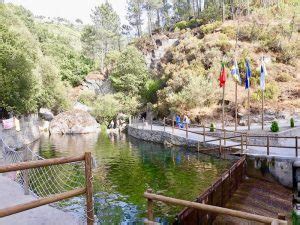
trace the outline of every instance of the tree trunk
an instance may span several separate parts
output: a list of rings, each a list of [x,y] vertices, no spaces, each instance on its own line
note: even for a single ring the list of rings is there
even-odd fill
[[[151,12],[149,8],[148,9],[147,13],[148,15],[148,28],[149,36],[152,36],[152,27]]]
[[[157,29],[160,29],[160,23],[161,25],[160,18],[160,11],[158,8],[156,11],[157,15],[157,19],[156,24]]]

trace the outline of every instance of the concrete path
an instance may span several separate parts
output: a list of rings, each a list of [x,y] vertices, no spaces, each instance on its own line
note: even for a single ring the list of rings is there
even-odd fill
[[[68,212],[64,212],[53,207],[46,205],[33,209],[29,210],[9,216],[0,219],[0,225],[77,225],[81,223]],[[25,195],[23,190],[17,183],[6,177],[0,174],[0,209],[35,200],[33,196],[29,195]]]
[[[275,156],[285,158],[294,158],[295,156],[295,148],[288,149],[286,148],[274,147],[270,147],[270,156]],[[244,150],[243,152],[244,154],[255,155],[267,155],[267,148],[265,147],[249,146],[246,150],[246,146],[244,146]],[[204,140],[203,135],[188,132],[188,139],[190,140],[194,140],[199,141],[201,144]],[[232,140],[226,140],[226,144],[224,144],[224,141],[221,142],[223,147],[228,147],[240,144],[239,139],[238,141],[239,137],[236,141]],[[207,142],[211,145],[219,146],[219,140],[213,141],[211,141],[217,139],[217,137],[207,136],[206,134],[205,139],[206,141],[210,141],[212,142]],[[147,125],[143,125],[143,123],[139,123],[137,127],[137,124],[131,125],[132,126],[136,128],[147,130],[151,130],[151,126],[149,124]],[[174,131],[173,135],[176,136],[182,137],[186,137],[186,131],[184,130],[174,129]],[[164,126],[159,125],[152,125],[152,130],[163,131],[164,131]],[[295,141],[291,139],[290,139],[286,141],[286,145],[289,146],[295,146]],[[203,132],[203,128],[189,128],[189,131]],[[172,134],[172,127],[166,127],[165,132]],[[241,149],[241,148],[242,147],[238,146],[234,148]],[[299,154],[300,156],[300,152],[299,150]]]

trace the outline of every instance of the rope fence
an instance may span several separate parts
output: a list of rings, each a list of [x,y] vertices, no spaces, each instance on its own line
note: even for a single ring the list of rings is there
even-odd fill
[[[23,188],[25,196],[29,194],[38,199],[47,198],[47,197],[65,193],[77,189],[84,188],[86,183],[85,172],[85,161],[78,161],[74,162],[70,162],[61,164],[50,165],[46,165],[39,167],[13,171],[3,173],[3,175],[14,181]],[[14,149],[6,145],[2,139],[0,139],[0,146],[3,160],[2,164],[4,167],[21,163],[28,162],[28,163],[47,160],[33,151],[27,146],[21,149]],[[70,200],[63,200],[58,202],[52,203],[50,205],[63,210],[68,206],[72,204]],[[81,222],[85,219],[84,215],[78,215]],[[75,204],[80,204],[77,200]],[[87,215],[86,211],[85,215]]]

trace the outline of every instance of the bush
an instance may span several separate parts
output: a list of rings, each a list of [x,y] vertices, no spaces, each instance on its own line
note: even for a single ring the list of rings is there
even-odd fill
[[[210,132],[215,132],[215,125],[216,124],[212,123],[210,125]]]
[[[276,100],[278,97],[280,93],[280,90],[276,82],[271,82],[266,84],[266,87],[264,95],[265,99],[274,100]],[[256,101],[260,101],[262,98],[262,91],[259,89],[252,94],[251,98]]]
[[[236,38],[236,33],[237,31],[235,27],[233,26],[224,26],[226,27],[222,27],[222,33],[226,34],[229,38],[234,39]]]
[[[221,26],[222,22],[218,21],[215,22],[201,26],[200,29],[204,34],[207,34],[212,33],[218,28]]]
[[[279,126],[277,121],[273,121],[271,125],[271,131],[274,132],[278,132],[279,130]]]
[[[161,80],[156,80],[150,79],[146,82],[144,90],[142,93],[142,97],[146,102],[150,102],[153,103],[157,101],[157,91],[161,88],[162,84]]]
[[[182,30],[187,28],[188,26],[188,22],[186,21],[179,21],[181,22],[177,22],[174,27],[176,30],[176,28]]]
[[[93,107],[92,114],[99,123],[108,123],[117,116],[118,113],[121,108],[121,106],[117,100],[115,99],[113,95],[107,95],[103,96],[99,96],[93,103]]]
[[[295,127],[294,120],[294,118],[291,118],[290,121],[290,127],[293,128]]]
[[[290,74],[286,73],[282,73],[278,75],[275,79],[276,81],[281,82],[287,82],[293,79],[293,78]]]

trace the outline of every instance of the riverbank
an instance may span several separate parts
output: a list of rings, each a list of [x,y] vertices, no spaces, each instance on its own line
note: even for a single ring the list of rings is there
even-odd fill
[[[9,216],[8,217],[0,218],[0,225],[55,225],[78,225],[83,224],[71,214],[47,205],[43,206],[26,211]],[[15,182],[8,178],[4,176],[0,175],[0,200],[1,198],[0,207],[1,209],[19,204],[26,203],[37,199],[30,195],[24,195],[24,190]]]

